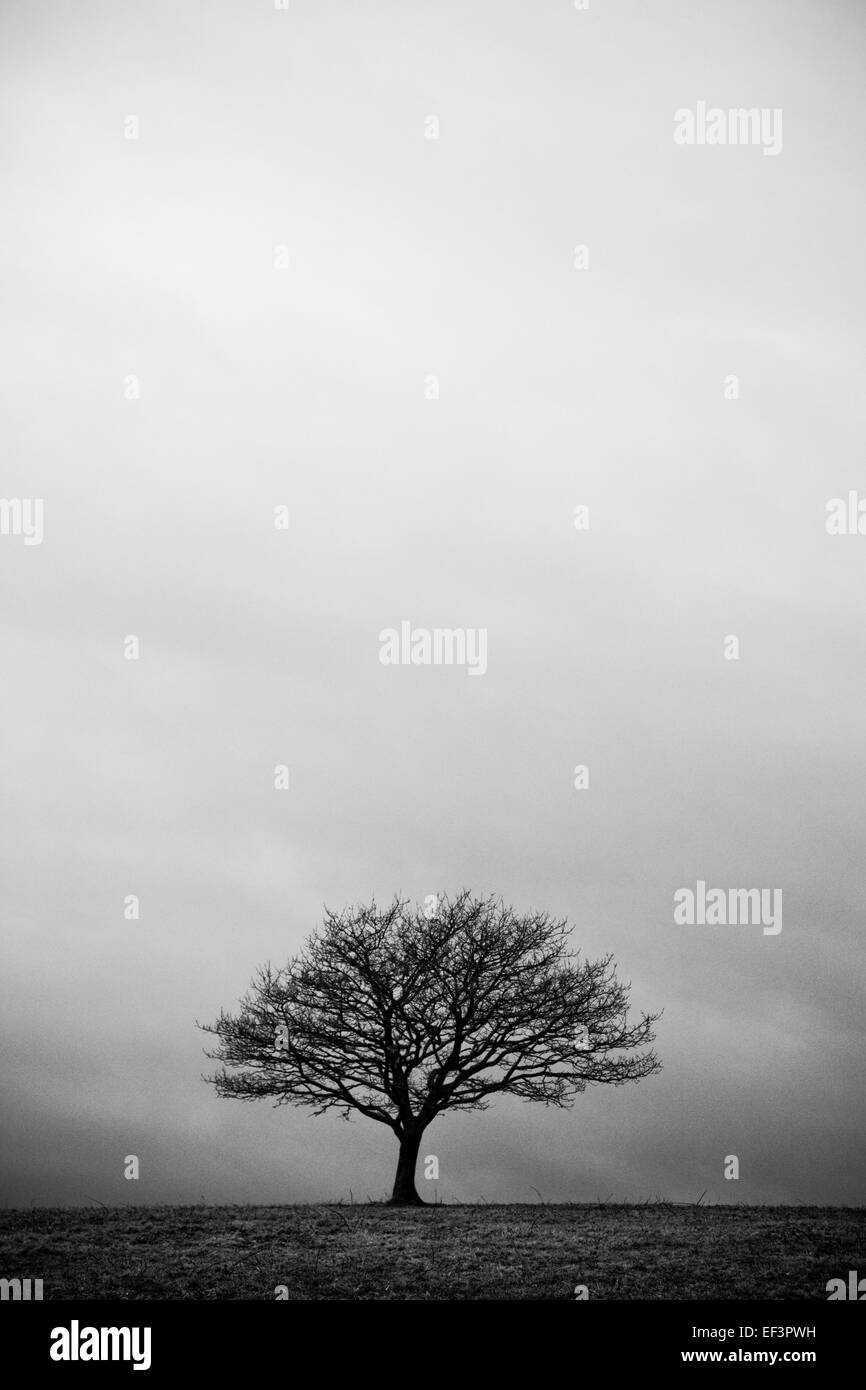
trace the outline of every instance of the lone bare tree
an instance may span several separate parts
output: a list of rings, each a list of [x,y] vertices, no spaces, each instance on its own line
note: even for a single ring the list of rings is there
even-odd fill
[[[268,965],[258,971],[235,1016],[223,1011],[215,1024],[199,1026],[219,1039],[219,1048],[205,1055],[224,1064],[218,1073],[204,1078],[223,1096],[309,1106],[317,1115],[333,1108],[349,1118],[354,1110],[391,1128],[400,1142],[392,1205],[423,1205],[414,1180],[422,1134],[442,1111],[486,1109],[490,1095],[504,1093],[564,1108],[589,1084],[622,1084],[644,1078],[661,1069],[653,1051],[633,1052],[653,1041],[657,1013],[627,1024],[628,987],[616,981],[611,956],[583,963],[567,948],[568,924],[538,912],[520,916],[500,902],[461,893],[451,900],[430,897],[421,909],[398,899],[382,910],[374,904],[325,914],[323,928],[310,937],[299,956],[277,971]]]

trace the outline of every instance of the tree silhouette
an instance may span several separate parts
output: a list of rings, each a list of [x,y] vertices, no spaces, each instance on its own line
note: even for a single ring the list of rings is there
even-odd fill
[[[661,1067],[653,1051],[633,1052],[653,1040],[658,1013],[627,1024],[628,987],[617,982],[611,956],[583,962],[567,948],[568,924],[541,913],[518,914],[495,899],[478,899],[464,891],[451,900],[430,897],[424,910],[396,898],[389,907],[360,906],[337,913],[326,910],[323,925],[284,969],[260,968],[234,1016],[223,1011],[215,1024],[199,1026],[219,1039],[219,1047],[206,1055],[224,1066],[208,1080],[222,1096],[312,1107],[316,1115],[333,1108],[349,1118],[354,1110],[391,1128],[400,1142],[392,1205],[424,1205],[413,1181],[422,1135],[433,1119],[446,1110],[485,1110],[489,1097],[500,1092],[564,1108],[589,1084],[622,1084],[651,1075]]]

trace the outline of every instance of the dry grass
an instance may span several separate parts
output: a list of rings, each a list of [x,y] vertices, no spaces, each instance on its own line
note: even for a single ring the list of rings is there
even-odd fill
[[[156,1207],[36,1209],[0,1212],[0,1277],[43,1277],[45,1299],[118,1299],[273,1300],[277,1285],[286,1285],[291,1300],[449,1300],[507,1299],[572,1300],[576,1284],[588,1285],[590,1299],[826,1299],[826,1282],[855,1268],[866,1274],[863,1208],[679,1206],[660,1202],[642,1205],[441,1206],[402,1211],[372,1204],[251,1207]]]

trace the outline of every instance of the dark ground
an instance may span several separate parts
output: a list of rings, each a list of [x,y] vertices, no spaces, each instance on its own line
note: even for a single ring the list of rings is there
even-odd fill
[[[241,1207],[38,1208],[0,1211],[0,1277],[43,1278],[45,1299],[275,1299],[277,1286],[287,1286],[289,1300],[450,1300],[507,1299],[574,1300],[576,1285],[587,1285],[590,1299],[726,1299],[827,1300],[826,1282],[855,1268],[866,1275],[866,1208],[698,1206],[657,1203],[642,1205],[566,1205],[444,1206],[398,1210],[376,1205],[332,1205]]]

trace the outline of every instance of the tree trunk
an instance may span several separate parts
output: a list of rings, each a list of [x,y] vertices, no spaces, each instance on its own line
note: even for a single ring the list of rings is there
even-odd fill
[[[404,1132],[400,1139],[399,1157],[393,1191],[388,1205],[411,1206],[426,1205],[415,1188],[415,1172],[423,1130],[413,1128]]]

